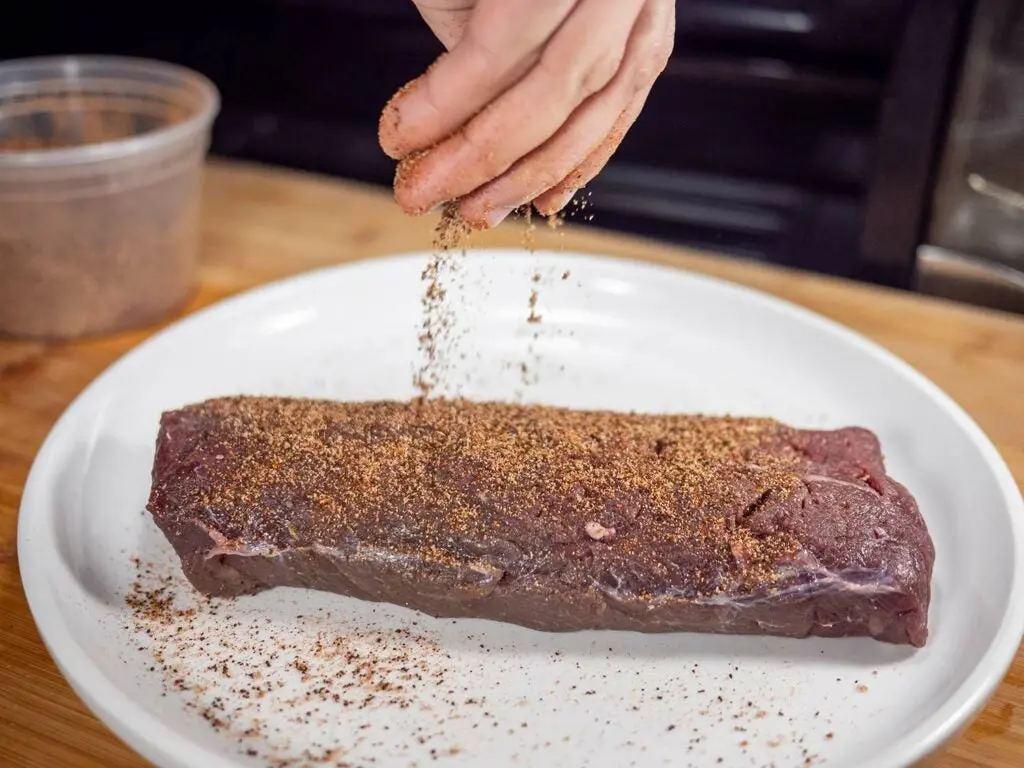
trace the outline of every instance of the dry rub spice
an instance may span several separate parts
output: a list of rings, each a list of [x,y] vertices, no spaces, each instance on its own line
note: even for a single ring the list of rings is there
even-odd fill
[[[419,339],[421,363],[414,375],[414,383],[423,398],[435,396],[447,383],[457,350],[458,333],[456,308],[449,293],[451,281],[457,274],[464,253],[462,246],[471,229],[458,213],[457,204],[451,203],[445,207],[435,232],[432,255],[421,276],[424,283],[424,290],[422,298],[423,317]]]
[[[543,361],[536,344],[541,338],[543,315],[538,310],[542,288],[546,282],[538,261],[535,266],[531,279],[531,286],[528,301],[526,320],[533,327],[527,345],[526,360],[520,363],[521,383],[524,388],[540,383],[539,371]],[[528,252],[536,257],[538,228],[534,220],[535,214],[531,205],[527,205],[518,210],[525,222],[525,228],[523,234],[523,246]],[[559,236],[565,234],[560,229],[572,211],[562,210],[546,216],[546,226],[550,232],[558,231]],[[566,281],[571,273],[567,270],[561,273],[561,280]],[[575,197],[571,204],[580,205]]]
[[[217,511],[220,532],[280,547],[326,545],[351,538],[371,548],[406,554],[410,570],[423,563],[472,568],[478,558],[468,542],[502,539],[528,555],[506,563],[510,580],[552,556],[563,565],[562,581],[586,590],[593,576],[587,556],[595,534],[608,543],[607,567],[631,575],[632,583],[617,586],[641,596],[674,587],[696,595],[719,594],[722,589],[754,593],[774,581],[776,564],[793,556],[800,545],[786,533],[753,534],[746,526],[750,514],[767,500],[787,498],[799,486],[797,450],[789,448],[790,429],[770,420],[588,412],[546,407],[431,399],[413,403],[347,403],[267,398],[225,398],[191,408],[210,441],[225,446],[215,482],[187,483],[175,490],[176,504]]]
[[[159,182],[88,197],[41,201],[0,200],[0,264],[4,273],[0,283],[0,333],[24,337],[66,339],[130,328],[156,321],[185,304],[193,290],[198,249],[201,166],[197,165]]]
[[[133,134],[132,114],[93,103],[96,114],[84,112],[74,135],[58,133],[51,137],[0,134],[0,334],[28,337],[64,339],[124,329],[152,322],[175,310],[187,300],[193,288],[198,251],[201,162],[204,146],[199,143],[179,149],[173,158],[154,162],[140,157],[136,166],[43,184],[5,177],[3,158],[28,150],[55,149],[121,139]],[[184,118],[172,109],[156,126]],[[55,112],[50,121],[57,125],[64,112]]]
[[[524,388],[538,383],[541,360],[536,348],[536,344],[540,336],[540,328],[534,328],[531,333],[527,344],[526,359],[520,363],[521,383]],[[537,309],[540,296],[539,288],[543,278],[538,264],[534,265],[528,301],[528,313],[526,317],[526,322],[537,327],[541,323],[543,318]],[[524,248],[536,259],[536,234],[537,228],[533,218],[533,210],[532,205],[526,205],[518,211],[524,219],[523,244]]]

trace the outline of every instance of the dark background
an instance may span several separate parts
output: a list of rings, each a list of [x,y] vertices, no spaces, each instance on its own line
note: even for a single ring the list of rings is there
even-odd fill
[[[908,287],[930,202],[935,167],[972,4],[969,0],[679,0],[676,50],[645,111],[607,170],[591,186],[594,224],[772,262]],[[80,2],[41,0],[18,8],[18,24],[9,12],[0,32],[0,58],[63,53],[131,54],[182,63],[209,76],[222,91],[224,106],[215,128],[213,152],[390,185],[393,165],[376,144],[379,109],[399,86],[424,70],[441,49],[408,0],[222,0],[206,3]]]

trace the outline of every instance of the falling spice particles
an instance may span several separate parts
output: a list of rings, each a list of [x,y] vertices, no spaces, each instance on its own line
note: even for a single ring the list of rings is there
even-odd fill
[[[572,217],[581,216],[584,221],[592,221],[594,217],[593,213],[585,213],[592,205],[591,194],[589,190],[581,190],[571,201],[569,205],[572,210],[568,212]]]
[[[455,300],[449,293],[453,288],[452,282],[457,276],[460,264],[465,255],[463,245],[472,228],[458,214],[457,206],[452,204],[445,207],[435,232],[432,255],[421,276],[425,287],[422,299],[423,316],[419,340],[421,363],[414,375],[414,384],[423,398],[439,395],[449,382],[458,351],[458,341],[461,334],[458,324],[458,316]]]
[[[519,364],[522,388],[526,388],[538,384],[540,380],[539,372],[543,361],[536,344],[541,339],[541,330],[540,326],[543,321],[543,316],[538,310],[541,290],[545,283],[545,279],[536,256],[536,238],[537,228],[532,207],[528,205],[520,209],[518,213],[524,219],[523,246],[535,259],[535,267],[530,279],[530,288],[528,297],[526,321],[532,327],[527,344],[526,359]],[[546,218],[549,229],[557,229],[564,220],[560,212]],[[523,392],[517,393],[517,399],[521,399]]]
[[[466,356],[459,348],[460,341],[469,330],[460,326],[455,293],[465,294],[468,286],[462,284],[458,278],[469,236],[474,229],[458,214],[458,201],[447,203],[435,231],[432,256],[421,276],[424,284],[422,300],[423,316],[418,341],[421,360],[413,375],[413,384],[424,399],[445,394],[459,394],[453,374],[457,362]],[[540,337],[540,329],[535,329],[530,336],[525,359],[517,365],[523,388],[540,383],[539,370],[542,362],[536,344]],[[567,217],[578,215],[589,206],[589,192],[581,190],[566,209],[545,217],[547,226],[551,231],[560,230]],[[523,246],[531,255],[536,253],[536,227],[532,205],[528,204],[516,209],[514,216],[525,220]],[[526,319],[531,326],[538,326],[544,320],[538,309],[542,276],[538,266],[532,277]],[[396,174],[395,188],[415,173],[415,167],[422,157],[421,153],[410,157],[401,163]],[[560,279],[567,280],[570,273],[564,270]],[[521,399],[523,392],[517,391],[515,400]]]
[[[516,648],[519,631],[420,617],[396,622],[373,606],[357,617],[358,604],[325,601],[316,607],[294,605],[294,613],[247,605],[244,600],[212,600],[194,593],[171,561],[158,565],[133,558],[134,579],[127,595],[124,625],[145,674],[158,677],[164,696],[179,700],[186,714],[222,736],[226,748],[259,764],[282,768],[428,764],[460,756],[473,762],[486,754],[518,755],[524,765],[577,763],[596,746],[643,765],[652,739],[669,742],[674,765],[823,765],[820,753],[842,743],[841,731],[826,713],[800,714],[773,670],[733,662],[664,664],[643,653],[631,653],[632,640],[612,636],[604,649],[574,634],[549,636],[548,651],[538,655],[534,632],[526,640],[532,651],[524,655]],[[845,709],[841,690],[833,708]]]
[[[474,294],[483,293],[483,285],[468,285],[461,273],[473,228],[459,216],[457,204],[452,203],[445,206],[435,231],[432,254],[421,276],[424,285],[422,297],[422,319],[418,339],[420,361],[413,374],[413,382],[422,399],[459,393],[458,382],[454,374],[458,363],[467,357],[461,348],[461,340],[470,331],[460,314],[460,305],[472,301]],[[520,372],[522,386],[527,387],[539,383],[538,371],[541,361],[535,343],[540,337],[540,328],[533,327],[527,347],[526,358],[516,366]],[[544,278],[538,264],[531,278],[525,321],[531,326],[539,326],[543,319],[537,307]],[[531,206],[522,206],[515,214],[526,222],[523,237],[523,248],[532,254],[536,254],[536,229]],[[562,280],[567,279],[569,272],[562,271]],[[562,219],[560,213],[547,220]],[[472,375],[466,372],[467,382]],[[517,400],[523,393],[517,392]]]
[[[527,344],[526,359],[519,363],[522,389],[517,392],[517,399],[521,399],[525,389],[540,383],[540,371],[544,361],[539,349],[541,338],[566,334],[572,337],[573,331],[545,325],[543,313],[539,309],[542,293],[559,281],[567,281],[572,273],[558,267],[557,262],[549,269],[542,269],[540,260],[537,254],[537,226],[535,222],[535,214],[530,206],[525,206],[516,213],[524,219],[523,246],[534,258],[534,267],[531,275],[527,306],[526,322],[530,328]],[[558,230],[574,211],[564,210],[546,217],[547,227],[551,230]],[[565,366],[559,366],[559,371],[564,372]],[[557,251],[563,250],[560,243]]]

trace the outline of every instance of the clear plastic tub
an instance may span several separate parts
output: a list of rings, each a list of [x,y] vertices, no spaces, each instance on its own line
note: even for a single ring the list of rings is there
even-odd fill
[[[202,170],[208,148],[211,126],[219,108],[219,93],[209,80],[184,68],[157,62],[121,58],[87,56],[20,60],[0,63],[0,335],[66,340],[145,325],[165,317],[187,301],[194,287],[198,254]]]

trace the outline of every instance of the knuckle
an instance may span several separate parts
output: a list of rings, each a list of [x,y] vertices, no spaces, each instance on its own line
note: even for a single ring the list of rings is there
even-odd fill
[[[653,82],[666,69],[668,62],[668,57],[664,55],[660,50],[643,58],[636,67],[633,80],[638,89],[646,86]]]
[[[614,78],[622,63],[623,53],[619,51],[602,51],[597,58],[588,63],[577,76],[578,90],[584,98],[600,91]]]
[[[657,44],[647,47],[642,55],[638,57],[634,67],[633,80],[641,87],[649,85],[655,81],[666,69],[670,61],[673,48],[671,36],[668,41],[662,41]]]
[[[654,50],[654,72],[655,76],[659,75],[664,72],[671,60],[673,49],[673,41],[670,39],[668,43],[658,47]]]
[[[559,56],[557,51],[547,48],[535,65],[541,78],[546,82],[563,84],[566,100],[577,103],[602,90],[612,81],[622,65],[624,54],[622,50],[604,50],[594,58],[583,61],[566,61],[567,56]]]
[[[674,51],[675,39],[674,33],[669,33],[663,40],[660,45],[654,47],[653,52],[656,68],[656,74],[662,73],[667,67],[672,57]]]
[[[484,127],[481,120],[477,119],[470,122],[461,132],[461,138],[469,155],[473,158],[473,167],[480,175],[489,178],[495,178],[505,170],[505,166],[496,152],[493,139],[487,138],[493,134],[489,127]]]
[[[473,65],[480,72],[491,72],[496,68],[505,66],[501,56],[493,45],[473,28],[471,27],[466,36],[466,42],[472,57]]]

